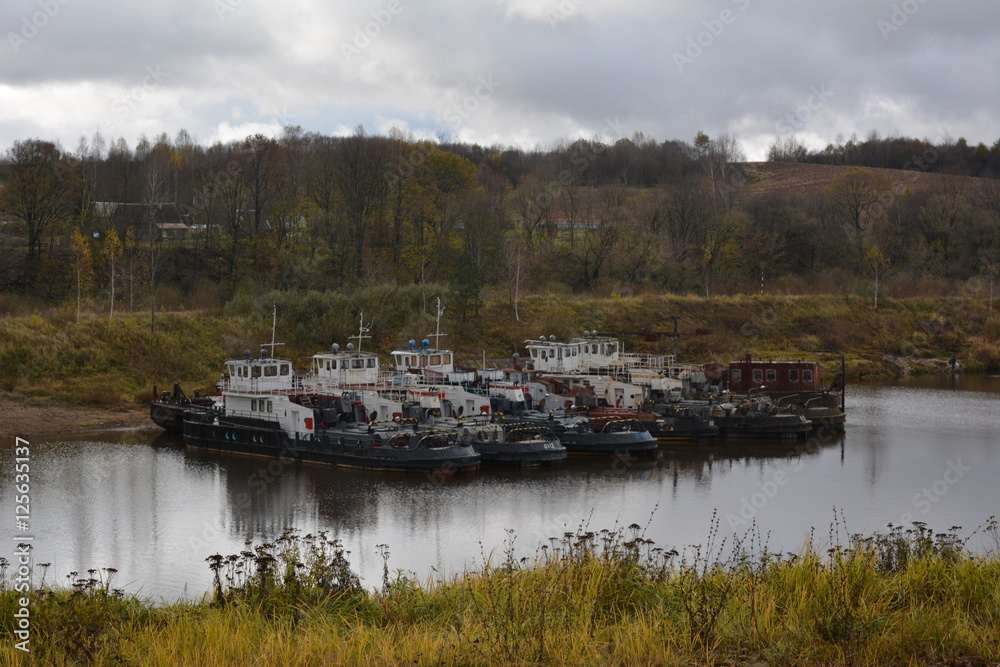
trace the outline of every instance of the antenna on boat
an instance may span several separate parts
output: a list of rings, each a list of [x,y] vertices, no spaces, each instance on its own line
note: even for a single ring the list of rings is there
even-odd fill
[[[274,348],[277,346],[284,345],[284,343],[279,343],[275,342],[276,330],[276,304],[273,304],[272,323],[272,338],[270,343],[261,344],[261,347],[270,347],[270,357],[274,358]]]
[[[427,335],[428,338],[433,337],[435,338],[435,348],[440,350],[440,337],[448,335],[440,333],[440,322],[441,316],[444,312],[445,308],[441,306],[441,301],[440,297],[437,297],[437,318],[436,333]]]
[[[363,339],[370,339],[371,335],[366,335],[370,330],[372,322],[369,322],[367,327],[365,326],[363,318],[363,312],[360,314],[359,333],[355,336],[348,337],[351,339],[358,339],[357,354],[361,354],[361,345]]]

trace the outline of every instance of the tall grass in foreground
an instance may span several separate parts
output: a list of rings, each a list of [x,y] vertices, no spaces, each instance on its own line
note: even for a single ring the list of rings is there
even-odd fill
[[[387,548],[383,590],[366,592],[350,569],[341,545],[323,535],[286,534],[276,541],[230,556],[214,555],[207,560],[218,577],[212,601],[155,606],[126,597],[100,581],[36,595],[32,660],[42,663],[133,663],[146,665],[319,664],[395,665],[400,664],[611,664],[632,665],[697,664],[988,665],[1000,662],[1000,539],[994,519],[983,527],[996,544],[985,553],[971,554],[956,529],[936,535],[920,523],[870,536],[853,536],[841,547],[831,527],[832,547],[824,551],[810,541],[799,554],[776,554],[755,534],[720,540],[716,525],[706,546],[679,551],[660,548],[644,538],[640,526],[594,532],[582,528],[554,539],[530,559],[515,559],[512,534],[501,560],[448,579],[423,583],[402,575],[389,576]],[[0,597],[0,628],[9,626],[15,597],[7,590]],[[3,664],[28,664],[9,644],[0,649]]]

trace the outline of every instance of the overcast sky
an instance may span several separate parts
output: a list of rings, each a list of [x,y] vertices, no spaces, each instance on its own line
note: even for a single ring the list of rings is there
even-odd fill
[[[971,0],[367,0],[350,2],[234,0],[1,0],[0,5],[0,151],[19,138],[45,138],[75,152],[81,136],[125,137],[130,142],[186,128],[201,144],[236,139],[258,132],[277,134],[283,125],[300,125],[305,131],[346,134],[362,123],[369,132],[386,133],[395,126],[415,136],[545,149],[563,140],[599,135],[610,141],[640,131],[651,138],[692,140],[696,132],[738,134],[750,159],[762,159],[773,138],[794,133],[811,148],[821,148],[841,135],[896,134],[939,141],[961,137],[990,145],[1000,137],[1000,1]]]

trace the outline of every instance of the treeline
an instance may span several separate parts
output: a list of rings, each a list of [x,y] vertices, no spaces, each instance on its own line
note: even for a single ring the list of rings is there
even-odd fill
[[[807,153],[793,138],[776,140],[771,158],[849,167],[821,186],[769,193],[763,165],[747,164],[736,136],[658,142],[639,133],[616,141],[580,140],[539,151],[415,140],[400,135],[370,136],[360,126],[352,136],[332,137],[287,126],[279,137],[254,136],[238,142],[200,146],[184,131],[129,145],[124,139],[84,138],[74,152],[37,138],[14,143],[0,166],[0,287],[49,300],[102,303],[106,309],[214,305],[227,301],[237,289],[343,289],[384,283],[451,286],[453,303],[463,318],[477,311],[483,289],[508,300],[515,311],[520,294],[535,291],[619,291],[651,289],[706,294],[756,292],[766,280],[768,291],[851,293],[892,282],[897,293],[967,289],[970,279],[992,283],[1000,255],[1000,180],[968,177],[1000,174],[1000,145],[970,147],[964,140],[938,145],[898,138],[840,141],[819,153]],[[919,187],[900,187],[891,177],[870,167],[892,167],[924,176]]]

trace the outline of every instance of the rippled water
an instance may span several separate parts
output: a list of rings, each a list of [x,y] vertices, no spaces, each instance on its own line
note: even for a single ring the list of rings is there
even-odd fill
[[[91,568],[117,567],[116,584],[159,600],[199,595],[211,588],[206,556],[242,551],[245,542],[272,539],[291,526],[306,531],[325,530],[345,543],[354,566],[369,587],[380,583],[382,563],[375,545],[390,545],[390,567],[426,576],[451,573],[479,564],[492,550],[499,558],[512,529],[516,555],[530,555],[548,539],[583,525],[592,530],[640,524],[658,545],[680,548],[707,540],[714,514],[719,520],[719,539],[744,533],[753,520],[774,549],[798,551],[810,537],[825,544],[836,507],[850,532],[868,532],[920,519],[939,531],[957,524],[971,530],[1000,509],[1000,377],[944,377],[903,384],[850,386],[847,432],[794,443],[719,443],[709,448],[662,447],[658,462],[571,461],[560,469],[527,471],[486,469],[478,475],[445,480],[335,469],[202,452],[184,448],[177,438],[120,432],[31,441],[31,528],[36,563],[50,562],[49,581]],[[0,444],[4,473],[0,554],[11,560],[19,532],[14,527],[13,441]]]

